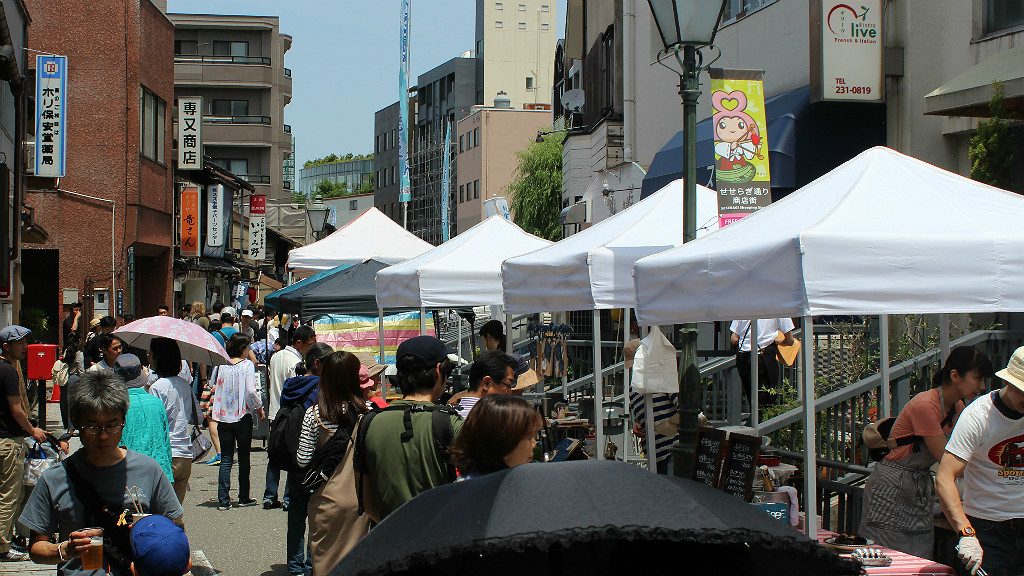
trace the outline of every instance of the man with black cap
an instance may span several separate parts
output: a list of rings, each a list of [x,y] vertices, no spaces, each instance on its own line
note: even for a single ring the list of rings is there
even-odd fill
[[[47,431],[33,426],[28,417],[28,404],[20,374],[12,363],[26,361],[28,341],[31,331],[21,326],[11,325],[0,330],[0,346],[2,350],[0,357],[0,388],[7,401],[0,401],[0,561],[22,561],[28,558],[27,553],[11,550],[11,530],[19,507],[22,491],[24,462],[23,437],[32,435],[39,443],[47,440]]]
[[[354,460],[361,505],[375,522],[379,522],[402,504],[425,490],[454,481],[454,471],[448,460],[447,448],[461,429],[462,420],[452,407],[436,405],[453,367],[448,356],[449,352],[436,337],[419,335],[400,344],[396,354],[397,380],[404,397],[383,410],[366,414],[360,427]]]

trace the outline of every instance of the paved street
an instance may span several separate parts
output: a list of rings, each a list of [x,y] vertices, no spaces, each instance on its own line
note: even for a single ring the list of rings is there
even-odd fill
[[[285,549],[286,513],[280,509],[263,510],[261,506],[238,508],[220,512],[216,510],[217,475],[219,470],[216,466],[196,465],[193,469],[191,489],[185,501],[185,524],[193,551],[193,576],[207,576],[215,573],[227,576],[286,576],[287,572],[284,561]],[[260,441],[253,441],[257,450],[253,452],[252,496],[260,500],[263,492],[267,458]],[[54,567],[37,565],[30,562],[0,563],[0,575],[38,576],[53,576]],[[56,404],[48,404],[49,430],[60,430],[59,410]],[[233,471],[233,485],[237,486],[237,472]],[[236,499],[238,490],[232,489],[232,500]]]

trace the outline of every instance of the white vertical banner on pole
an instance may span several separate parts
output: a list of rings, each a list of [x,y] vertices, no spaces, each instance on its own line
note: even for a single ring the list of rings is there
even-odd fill
[[[202,170],[203,164],[202,119],[203,101],[202,97],[178,97],[178,168],[185,170]]]
[[[223,245],[224,208],[223,201],[224,187],[220,184],[207,186],[206,237],[206,245],[212,247],[219,247]]]
[[[67,82],[67,57],[63,56],[38,54],[36,59],[35,125],[34,176],[64,178],[66,170]]]
[[[251,260],[256,261],[263,261],[266,257],[266,195],[251,195],[250,200],[249,235],[248,247],[246,257]]]

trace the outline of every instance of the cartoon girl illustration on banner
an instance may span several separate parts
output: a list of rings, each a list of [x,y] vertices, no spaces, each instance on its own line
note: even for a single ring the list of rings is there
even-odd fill
[[[747,96],[741,91],[724,92],[719,90],[712,93],[712,102],[715,112],[713,117],[714,127],[714,149],[718,159],[716,169],[716,179],[721,182],[741,184],[749,182],[756,176],[756,167],[749,162],[756,157],[760,158],[761,136],[756,121],[745,111],[747,106]]]

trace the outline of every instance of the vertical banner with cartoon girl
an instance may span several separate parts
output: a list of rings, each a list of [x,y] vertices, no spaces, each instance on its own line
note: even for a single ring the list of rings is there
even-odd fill
[[[713,68],[709,71],[711,76],[716,187],[718,192],[720,227],[726,226],[771,203],[768,139],[763,86],[763,71]]]

